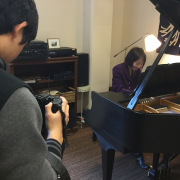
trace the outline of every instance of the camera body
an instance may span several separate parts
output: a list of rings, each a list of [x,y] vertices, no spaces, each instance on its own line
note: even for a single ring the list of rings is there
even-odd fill
[[[63,111],[62,110],[62,101],[59,97],[55,96],[51,96],[50,94],[37,94],[39,95],[35,95],[36,100],[37,100],[40,107],[42,113],[43,121],[41,132],[41,134],[45,140],[47,138],[48,132],[46,126],[45,110],[45,106],[49,103],[52,102],[52,112],[55,113],[56,113],[59,109],[61,113],[64,117],[63,118],[63,129],[65,125],[66,126],[65,124],[64,126],[64,122],[65,120],[64,119],[65,115]]]
[[[35,95],[36,100],[37,100],[40,107],[42,113],[43,121],[41,132],[41,134],[45,140],[47,139],[48,131],[46,125],[45,109],[45,105],[46,105],[51,102],[52,102],[52,113],[56,113],[59,109],[62,115],[62,119],[63,133],[63,138],[64,140],[63,145],[65,141],[65,143],[67,148],[69,147],[68,140],[67,140],[66,123],[65,118],[65,114],[62,109],[62,101],[59,97],[55,96],[51,96],[50,94],[37,94],[39,95]]]
[[[44,106],[51,102],[52,102],[52,112],[55,113],[59,110],[62,112],[60,113],[63,113],[61,107],[62,101],[59,97],[55,96],[52,96],[48,94],[39,94],[34,96],[36,97],[36,98],[41,108],[43,106],[44,109]]]

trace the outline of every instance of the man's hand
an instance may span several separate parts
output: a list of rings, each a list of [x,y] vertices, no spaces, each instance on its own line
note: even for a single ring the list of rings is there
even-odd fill
[[[48,129],[48,135],[47,139],[51,139],[50,138],[57,140],[62,146],[63,140],[63,130],[62,121],[63,117],[59,109],[56,113],[52,113],[52,103],[49,103],[49,104],[45,106],[46,110],[46,125]],[[63,97],[61,97],[63,103],[62,104],[62,109],[65,114],[65,118],[66,124],[66,126],[69,120],[69,106],[67,100]]]

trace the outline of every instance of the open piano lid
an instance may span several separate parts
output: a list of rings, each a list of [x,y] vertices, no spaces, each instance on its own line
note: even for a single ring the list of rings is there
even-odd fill
[[[147,88],[152,86],[148,86],[148,83],[153,80],[153,75],[154,72],[160,60],[169,44],[170,41],[172,37],[177,30],[180,30],[180,0],[150,0],[155,6],[158,11],[172,24],[174,25],[174,29],[171,32],[168,38],[165,43],[162,47],[156,59],[139,86],[134,92],[133,96],[127,107],[128,108],[132,110],[135,108],[137,102],[140,97],[144,97],[147,93]],[[170,83],[167,90],[169,94],[170,93],[174,91],[173,86],[169,88],[169,87],[174,83]],[[165,92],[166,90],[162,88],[161,88],[161,91],[164,91],[163,94],[167,92]],[[155,76],[155,78],[154,80],[159,79],[159,76]],[[155,89],[154,92],[160,92]],[[174,78],[170,78],[170,81],[171,82],[171,80]],[[179,87],[178,87],[174,89],[179,89]],[[163,80],[166,81],[165,77]],[[171,73],[168,75],[171,76]],[[154,83],[152,82],[152,84],[156,84]],[[165,74],[167,74],[166,71]],[[153,95],[153,93],[150,94]]]

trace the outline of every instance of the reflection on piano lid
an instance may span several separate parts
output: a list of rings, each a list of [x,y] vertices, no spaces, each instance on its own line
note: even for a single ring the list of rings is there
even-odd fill
[[[140,97],[141,97],[141,100],[144,97],[148,97],[162,95],[160,96],[171,93],[180,92],[180,83],[177,82],[180,82],[180,63],[175,63],[173,64],[164,64],[156,66],[154,71],[150,78],[149,79],[143,92]],[[152,66],[148,66],[145,71],[145,72],[142,73],[140,77],[140,85],[143,80],[151,67]]]

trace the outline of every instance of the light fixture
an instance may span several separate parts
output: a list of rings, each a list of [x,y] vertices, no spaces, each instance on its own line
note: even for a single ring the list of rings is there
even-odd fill
[[[144,38],[145,43],[145,47],[147,52],[152,51],[158,48],[161,44],[161,42],[152,34],[146,34],[146,35],[137,40],[133,43],[128,46],[115,55],[113,56],[115,57],[122,52],[125,51],[125,57],[126,55],[126,50],[131,46],[140,40]]]
[[[151,35],[147,35],[144,40],[145,41],[145,45],[146,49],[147,52],[152,51],[158,48],[161,44],[161,43],[154,35],[150,34]]]

